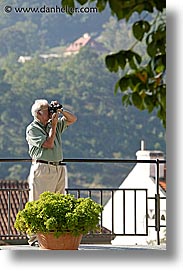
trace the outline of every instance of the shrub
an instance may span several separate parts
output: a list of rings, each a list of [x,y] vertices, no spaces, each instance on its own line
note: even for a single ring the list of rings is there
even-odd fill
[[[53,193],[48,191],[41,194],[38,200],[30,202],[27,202],[24,209],[19,211],[16,217],[15,225],[14,225],[17,230],[23,233],[31,234],[39,233],[54,232],[55,236],[59,236],[64,233],[69,232],[73,235],[78,236],[76,235],[85,234],[92,230],[96,230],[98,226],[100,218],[100,214],[103,210],[103,206],[97,203],[90,198],[80,198],[76,199],[73,195],[69,194],[66,195],[58,193]]]

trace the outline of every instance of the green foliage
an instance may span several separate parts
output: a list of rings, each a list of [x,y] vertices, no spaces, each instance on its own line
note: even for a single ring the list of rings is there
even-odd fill
[[[136,69],[137,68],[136,63],[140,64],[141,62],[141,56],[134,52],[130,50],[126,51],[119,51],[118,53],[109,55],[106,58],[106,65],[111,72],[117,72],[120,67],[123,71],[127,63],[128,64],[129,64],[132,69]]]
[[[61,0],[62,5],[65,6],[75,7],[77,2],[78,3],[82,5],[87,4],[94,2],[99,12],[100,12],[104,11],[108,3],[111,10],[111,13],[116,15],[119,20],[122,19],[126,19],[127,21],[131,17],[134,12],[138,12],[139,14],[143,11],[147,11],[151,13],[153,12],[154,6],[158,11],[162,12],[164,7],[166,6],[166,1],[164,0],[160,1],[148,0],[132,0],[128,1],[116,0],[76,0]]]
[[[106,65],[109,70],[116,73],[121,69],[124,75],[119,79],[115,86],[115,94],[119,88],[123,94],[122,99],[123,104],[128,105],[134,105],[137,109],[142,110],[146,109],[150,112],[157,110],[157,116],[161,121],[164,127],[166,127],[166,106],[165,102],[166,94],[165,74],[166,66],[166,25],[164,11],[166,7],[166,1],[157,1],[151,0],[147,1],[137,0],[124,1],[118,0],[93,0],[100,13],[105,10],[108,3],[111,10],[111,13],[116,16],[118,20],[124,19],[127,21],[133,17],[136,12],[143,17],[139,20],[136,19],[132,26],[132,31],[135,38],[137,40],[134,45],[130,46],[128,50],[121,50],[114,54],[106,55]],[[149,58],[148,60],[144,60],[143,56],[136,52],[132,51],[136,44],[144,41],[146,44],[146,52]],[[147,20],[143,20],[148,14],[157,14],[157,18],[150,24]],[[70,0],[63,0],[64,5],[70,5]],[[83,3],[77,0],[76,2],[83,4],[89,3],[89,0]],[[142,76],[141,71],[145,74],[145,78]],[[74,1],[72,1],[72,6],[74,6]]]
[[[99,222],[100,217],[103,207],[90,198],[80,198],[76,199],[73,195],[68,194],[66,195],[58,193],[53,193],[49,191],[42,193],[37,201],[28,202],[23,210],[19,211],[17,215],[15,223],[15,227],[18,231],[30,234],[42,232],[43,233],[50,232],[54,232],[57,237],[64,233],[69,232],[74,235],[86,234],[91,230],[96,230]]]
[[[140,41],[142,41],[143,38],[145,33],[148,33],[150,29],[150,25],[149,22],[141,20],[136,22],[133,25],[132,30],[133,28],[133,33],[136,39]]]
[[[132,27],[134,36],[138,41],[142,41],[145,37],[146,45],[146,50],[149,58],[146,62],[137,52],[130,50],[122,51],[106,56],[106,67],[112,72],[118,72],[119,68],[122,70],[126,69],[126,73],[118,81],[115,86],[115,94],[120,89],[123,94],[123,104],[128,105],[134,105],[137,109],[142,110],[146,109],[150,112],[156,109],[157,111],[157,116],[162,122],[164,127],[166,127],[166,86],[165,82],[166,58],[166,27],[165,22],[158,24],[158,26],[155,30],[155,22],[151,25],[146,21],[141,20],[135,22]]]
[[[12,26],[8,26],[8,27],[1,30],[0,33],[0,56],[5,56],[12,52],[16,52],[18,55],[22,55],[23,53],[26,55],[30,54],[32,51],[36,51],[37,47],[38,33],[38,26],[35,24],[29,21],[24,21],[26,22],[18,22]]]

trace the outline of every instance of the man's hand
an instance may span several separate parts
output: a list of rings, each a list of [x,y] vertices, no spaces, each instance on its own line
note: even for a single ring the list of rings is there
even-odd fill
[[[62,109],[58,109],[57,112],[57,122],[58,120],[58,114],[61,113],[63,115],[67,125],[68,126],[76,122],[77,118],[75,115],[68,111],[64,110],[63,111],[63,107]],[[52,104],[56,106],[61,104],[57,101],[51,101],[51,105]],[[54,115],[56,114],[53,114],[52,116],[52,122],[52,126],[55,125],[53,121],[55,119],[56,119],[55,117],[54,119],[53,116]]]
[[[51,104],[54,105],[58,105],[61,104],[57,101],[51,101]]]
[[[57,109],[59,112],[59,113],[64,110],[63,109],[62,103],[61,105],[58,101],[51,101],[51,105],[56,106],[57,106],[57,108],[60,106],[60,109]]]
[[[54,130],[56,130],[57,122],[58,122],[58,118],[59,114],[58,115],[58,111],[57,109],[57,113],[53,113],[52,116],[51,120],[52,119],[51,121],[53,131]]]

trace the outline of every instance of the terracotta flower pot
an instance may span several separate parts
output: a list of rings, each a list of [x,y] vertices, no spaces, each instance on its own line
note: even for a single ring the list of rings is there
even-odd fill
[[[62,234],[62,235],[58,237],[58,238],[54,236],[54,233],[38,233],[37,236],[40,247],[40,248],[44,249],[57,250],[78,250],[82,237],[82,235],[78,236],[74,236],[69,233]]]

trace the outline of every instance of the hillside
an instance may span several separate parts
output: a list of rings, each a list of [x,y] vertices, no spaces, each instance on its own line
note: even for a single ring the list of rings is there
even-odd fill
[[[155,149],[165,151],[164,130],[156,117],[145,112],[139,112],[133,107],[126,108],[121,105],[120,95],[114,96],[113,91],[113,87],[116,80],[116,75],[108,72],[104,65],[103,58],[99,56],[93,50],[85,48],[79,54],[69,59],[45,62],[35,57],[34,59],[24,64],[11,63],[11,68],[6,63],[5,69],[1,73],[1,79],[0,83],[2,87],[0,97],[1,119],[1,134],[0,145],[1,149],[0,158],[21,158],[28,157],[27,150],[27,145],[25,141],[25,128],[32,119],[30,112],[31,105],[36,98],[45,98],[49,100],[56,99],[60,101],[64,107],[72,111],[77,115],[78,119],[77,123],[72,126],[63,134],[64,158],[135,158],[135,153],[139,148],[140,140],[143,139],[147,142],[148,149]],[[100,165],[82,165],[83,174],[82,178],[77,166],[79,165],[70,164],[71,181],[71,185],[84,184],[95,184],[95,180],[99,184],[103,184],[110,185],[113,180],[119,184],[128,169],[122,167],[118,167],[118,173],[111,167],[104,167],[103,175],[101,175],[101,169]],[[2,178],[26,178],[28,171],[28,165],[12,164],[5,164],[9,168],[4,169],[2,164],[0,169]],[[111,169],[110,173],[106,174],[104,169]],[[60,68],[60,61],[62,65]]]

